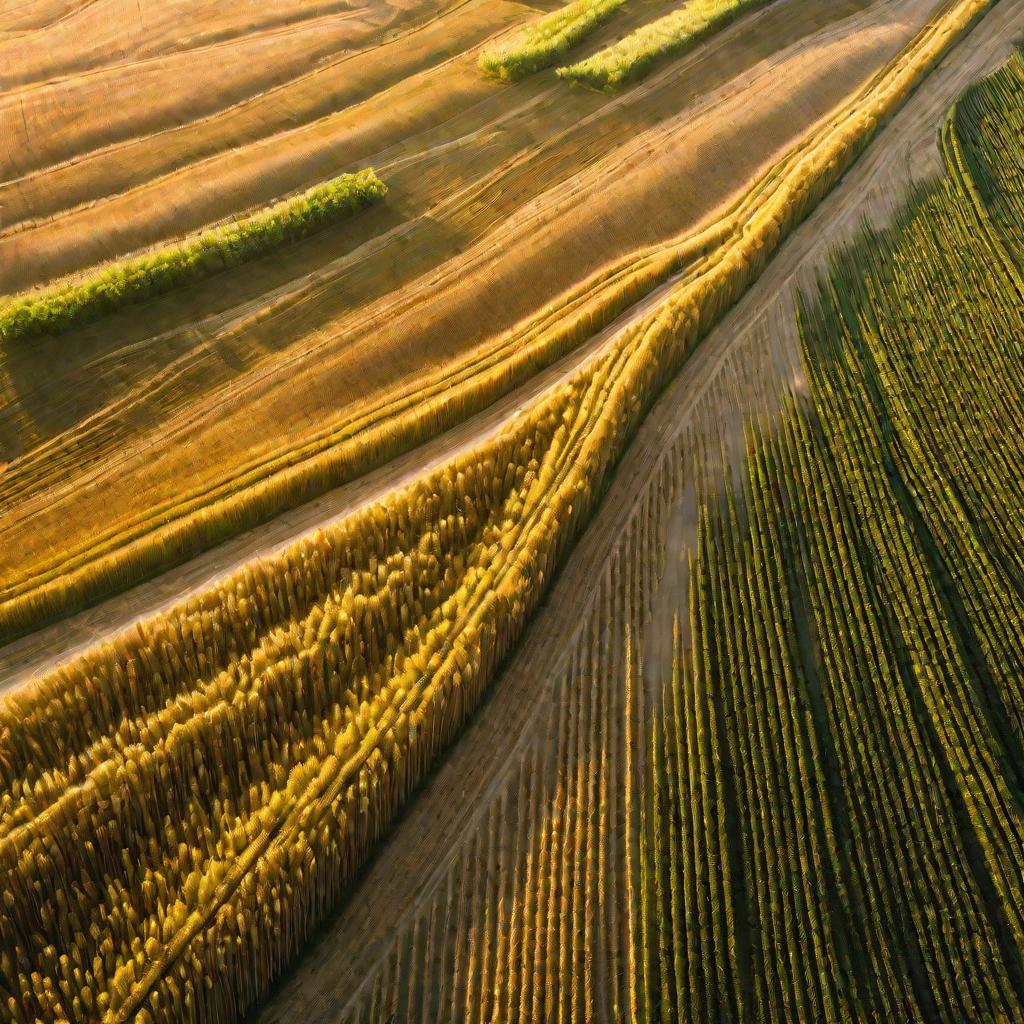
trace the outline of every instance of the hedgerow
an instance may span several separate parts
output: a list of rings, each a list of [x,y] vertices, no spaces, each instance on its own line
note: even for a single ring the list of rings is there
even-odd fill
[[[529,25],[503,45],[483,50],[478,63],[485,73],[503,79],[516,80],[555,64],[572,48],[603,24],[624,4],[626,0],[576,0]]]
[[[680,9],[639,28],[615,44],[580,62],[557,70],[559,76],[570,82],[578,82],[597,89],[612,90],[643,77],[660,61],[681,55],[746,11],[766,4],[771,0],[687,0]]]
[[[383,198],[388,190],[371,169],[331,179],[297,196],[177,243],[113,262],[101,270],[74,281],[15,297],[0,306],[0,344],[9,347],[41,335],[56,335],[94,321],[124,307],[147,300],[257,258],[286,243],[304,238]]]

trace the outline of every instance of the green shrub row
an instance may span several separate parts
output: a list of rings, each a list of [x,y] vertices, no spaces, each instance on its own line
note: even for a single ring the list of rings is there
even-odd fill
[[[480,55],[479,64],[484,73],[506,80],[516,80],[557,63],[570,48],[576,45],[611,17],[626,0],[577,0],[524,28],[507,44],[486,50]]]
[[[55,335],[96,320],[127,305],[139,303],[256,258],[284,244],[303,238],[383,198],[388,190],[371,169],[351,174],[344,174],[248,216],[159,249],[117,261],[83,279],[16,297],[0,308],[0,343],[7,345],[39,335]]]
[[[659,61],[681,55],[749,9],[763,5],[770,0],[689,0],[680,9],[640,28],[617,43],[578,63],[558,69],[557,74],[567,81],[581,83],[599,90],[613,90],[645,76]]]

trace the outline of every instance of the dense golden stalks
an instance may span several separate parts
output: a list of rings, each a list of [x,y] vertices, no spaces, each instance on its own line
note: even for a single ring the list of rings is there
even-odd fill
[[[616,509],[601,509],[595,560],[575,559],[533,635],[566,632],[559,640],[527,643],[485,711],[357,895],[357,905],[305,959],[301,984],[273,1001],[258,1024],[302,1019],[312,1024],[460,1019],[816,1022],[1024,1019],[1020,891],[1022,667],[1015,626],[1021,617],[1020,439],[1003,427],[1024,417],[1021,305],[1014,280],[1024,229],[1020,157],[1024,66],[1018,58],[958,102],[945,130],[947,178],[917,191],[891,230],[862,239],[833,263],[820,295],[800,313],[803,341],[733,334],[728,365],[701,382],[694,408],[676,382],[622,476],[642,475],[638,493],[616,480]],[[471,794],[488,809],[462,828],[452,859],[428,848],[421,863],[444,874],[417,904],[398,895],[381,912],[397,930],[339,984],[312,962],[326,956],[336,969],[355,946],[348,934],[385,896],[401,854],[430,824],[453,781],[471,776],[480,757],[495,776]],[[510,742],[490,761],[482,750],[515,699],[521,684],[540,706],[509,721]],[[589,587],[567,615],[556,606],[581,578]],[[478,952],[496,946],[503,952],[495,968]],[[494,995],[499,1011],[475,998],[478,990]],[[533,679],[536,664],[550,666],[553,678]],[[483,970],[475,989],[458,984]],[[497,869],[481,851],[499,849]]]

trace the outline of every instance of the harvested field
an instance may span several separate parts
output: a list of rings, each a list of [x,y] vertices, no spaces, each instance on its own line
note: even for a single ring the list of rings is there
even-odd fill
[[[662,248],[698,225],[905,43],[935,9],[934,2],[797,4],[781,0],[617,99],[572,94],[541,76],[508,87],[482,80],[471,50],[406,76],[399,60],[372,61],[400,80],[328,117],[242,146],[227,138],[233,149],[104,199],[93,195],[83,209],[0,240],[0,263],[28,273],[36,260],[67,259],[110,236],[102,220],[141,233],[117,243],[118,250],[152,243],[167,234],[144,227],[152,216],[189,229],[336,172],[341,152],[348,171],[369,162],[389,187],[389,201],[355,222],[294,247],[288,255],[169,299],[23,352],[5,352],[0,363],[0,436],[9,466],[1,479],[0,618],[6,601],[35,602],[34,592],[75,571],[103,577],[83,584],[96,598],[202,549],[237,529],[239,505],[249,508],[243,526],[284,509],[257,510],[249,497],[255,485],[280,477],[281,468],[333,450],[359,411],[414,383],[426,372],[467,362],[616,264],[634,264],[638,248]],[[470,3],[408,32],[407,46],[419,47],[435,31],[451,45],[465,19],[481,19],[480,6]],[[338,467],[299,488],[302,497],[364,471],[341,452]],[[195,515],[238,494],[232,513],[220,513],[206,540]],[[47,618],[62,599],[41,592],[38,613]],[[710,161],[729,170],[710,181],[699,170]],[[111,256],[110,248],[82,254],[76,266]],[[445,427],[461,416],[456,402],[443,409]],[[279,177],[274,151],[294,169]],[[134,541],[151,550],[145,558],[126,547]],[[232,207],[202,207],[206,195]],[[651,5],[638,5],[633,18],[646,19]],[[154,536],[175,526],[173,543]],[[184,184],[190,173],[202,178],[201,187]],[[774,102],[787,82],[786,103]],[[111,555],[111,567],[90,569]]]

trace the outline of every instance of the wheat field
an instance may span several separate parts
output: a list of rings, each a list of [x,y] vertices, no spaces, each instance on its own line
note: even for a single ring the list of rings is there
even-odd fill
[[[677,2],[281,4],[163,5],[41,0],[0,9],[1,113],[14,141],[0,188],[0,764],[0,1013],[18,1024],[636,1021],[1024,1021],[1019,443],[1024,279],[1024,61],[1013,45],[1024,26],[1022,0],[785,0],[696,12]],[[667,26],[678,35],[598,90],[573,89],[561,67],[614,67]]]

